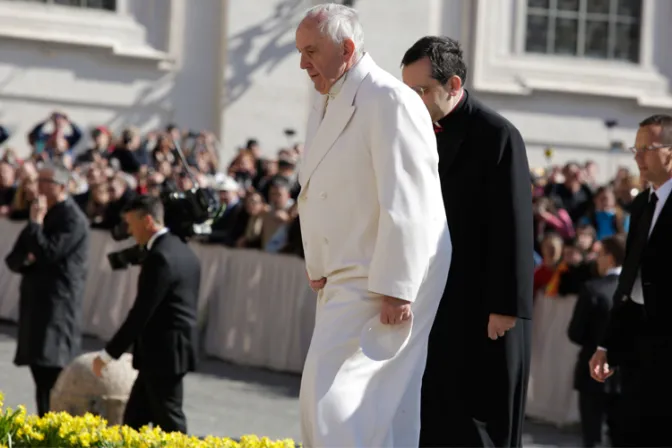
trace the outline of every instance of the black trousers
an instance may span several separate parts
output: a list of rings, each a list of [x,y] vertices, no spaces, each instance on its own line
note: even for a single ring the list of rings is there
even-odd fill
[[[50,411],[50,394],[62,370],[62,367],[51,367],[35,365],[31,365],[30,368],[36,388],[36,400],[38,415],[41,417]]]
[[[137,430],[150,423],[159,427],[166,432],[176,432],[187,433],[186,417],[183,411],[183,380],[184,374],[176,375],[159,375],[144,373],[140,371],[131,391],[124,414],[124,424]]]
[[[587,448],[591,448],[602,444],[602,431],[605,420],[607,424],[611,442],[611,446],[618,447],[623,446],[622,425],[619,414],[621,410],[620,405],[620,395],[616,394],[608,394],[601,391],[579,392],[579,407],[583,442],[583,446]]]

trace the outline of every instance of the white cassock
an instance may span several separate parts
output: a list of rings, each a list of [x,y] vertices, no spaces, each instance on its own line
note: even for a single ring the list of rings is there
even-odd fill
[[[364,55],[341,81],[338,93],[329,103],[323,119],[325,104],[324,96],[318,99],[309,121],[306,143],[306,155],[300,168],[299,177],[302,189],[298,200],[307,271],[311,279],[327,278],[327,285],[318,295],[315,328],[303,372],[300,397],[303,445],[307,447],[418,447],[420,423],[420,392],[425,363],[428,337],[447,278],[452,250],[438,174],[438,158],[435,135],[429,113],[417,93],[377,66],[369,55]],[[404,337],[411,325],[383,326],[370,333],[364,331],[371,322],[379,322],[383,294],[410,301],[414,315],[410,337]],[[378,337],[383,346],[390,336],[399,336],[397,350],[383,361],[368,358]]]

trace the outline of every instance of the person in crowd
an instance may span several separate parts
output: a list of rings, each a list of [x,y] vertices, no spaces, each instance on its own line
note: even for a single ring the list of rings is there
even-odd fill
[[[247,195],[245,199],[245,210],[248,217],[246,223],[245,231],[236,243],[236,247],[241,248],[254,248],[261,249],[261,242],[264,218],[270,207],[265,203],[261,194],[255,192]]]
[[[440,173],[443,199],[454,246],[454,259],[429,341],[427,364],[422,384],[422,420],[420,446],[489,446],[506,447],[521,446],[531,351],[531,322],[533,307],[534,250],[532,197],[526,148],[519,132],[510,122],[478,101],[464,86],[467,80],[467,67],[459,43],[451,38],[427,36],[416,42],[402,57],[402,78],[423,100],[434,122],[440,162]],[[487,198],[488,207],[484,207],[475,197]]]
[[[93,360],[93,371],[97,376],[102,377],[106,365],[116,360],[133,345],[133,367],[139,371],[126,405],[123,423],[135,429],[153,423],[168,432],[177,431],[187,434],[187,423],[183,408],[183,376],[196,369],[198,336],[197,311],[201,273],[200,261],[188,245],[164,227],[164,207],[159,199],[149,196],[138,196],[130,201],[123,209],[123,216],[130,232],[138,244],[146,248],[146,253],[138,280],[137,297],[124,322],[102,351]]]
[[[594,204],[592,209],[578,223],[592,226],[595,230],[597,240],[601,240],[611,235],[628,232],[629,217],[621,208],[617,207],[616,200],[613,189],[609,186],[603,186],[596,189],[594,196]]]
[[[67,194],[67,186],[70,175],[61,165],[43,167],[38,174],[38,197],[30,206],[29,221],[20,234],[5,261],[10,270],[21,275],[17,346],[14,362],[17,366],[29,366],[35,383],[38,415],[43,416],[50,410],[50,393],[61,371],[79,354],[81,346],[82,308],[89,261],[89,226],[85,215]]]
[[[563,239],[558,234],[550,233],[543,238],[541,245],[541,249],[542,263],[534,270],[534,290],[535,294],[540,293],[549,296],[553,295],[553,290],[558,288],[553,285],[554,276],[558,270],[564,251]],[[549,289],[549,283],[551,286]]]
[[[670,280],[669,255],[672,250],[672,202],[669,198],[672,187],[672,116],[662,114],[652,116],[640,122],[633,150],[641,177],[651,185],[636,196],[631,207],[631,224],[626,247],[626,256],[614,299],[617,303],[611,310],[608,326],[600,344],[590,361],[589,368],[593,378],[602,383],[613,374],[615,366],[620,369],[623,408],[625,413],[621,421],[624,443],[628,446],[655,447],[672,446],[672,434],[667,426],[672,419],[670,400],[672,396],[672,384],[665,374],[672,369],[672,327],[668,321],[672,311],[672,284]]]
[[[579,393],[579,408],[583,441],[584,447],[590,448],[602,445],[602,430],[605,419],[608,425],[611,442],[611,446],[623,446],[620,436],[621,424],[619,420],[620,389],[617,377],[613,377],[604,383],[594,381],[586,367],[600,342],[606,328],[625,255],[625,238],[621,235],[613,235],[602,240],[597,262],[599,277],[585,282],[578,296],[568,329],[568,336],[571,341],[581,347],[576,364],[574,376],[574,387]]]
[[[240,196],[241,187],[233,178],[226,176],[223,180],[218,183],[215,188],[219,192],[219,196],[221,207],[211,226],[212,232],[208,239],[211,242],[218,242],[228,246],[233,246],[244,234],[248,219],[248,215],[245,209],[245,205]]]
[[[560,208],[566,209],[575,224],[583,217],[586,215],[593,203],[593,193],[589,185],[584,182],[584,174],[578,163],[574,162],[567,163],[562,172],[564,179],[564,183],[549,183],[546,188],[545,193],[548,197],[552,198]]]
[[[32,203],[37,199],[39,194],[38,187],[38,177],[37,172],[33,175],[31,174],[23,177],[19,182],[19,185],[14,196],[10,212],[8,217],[12,220],[21,221],[29,219],[29,214]]]
[[[575,235],[575,230],[571,218],[566,210],[561,208],[557,208],[556,204],[550,199],[546,197],[539,197],[534,202],[534,222],[536,229],[536,234],[542,239],[546,232],[551,232],[556,233],[564,239],[572,239]]]
[[[74,165],[79,166],[101,161],[108,158],[113,148],[111,145],[112,135],[109,129],[103,126],[98,126],[91,131],[91,138],[93,141],[93,146],[81,153],[75,158]]]
[[[309,118],[307,150],[301,166],[299,205],[307,271],[312,286],[319,290],[315,326],[302,377],[300,396],[302,444],[313,447],[391,447],[418,446],[420,422],[419,396],[428,336],[448,273],[451,256],[451,243],[441,196],[436,144],[429,116],[419,97],[394,77],[377,66],[370,55],[363,51],[363,32],[355,9],[333,3],[315,6],[305,16],[296,30],[296,44],[302,65],[319,94]]]
[[[60,155],[71,152],[81,140],[82,134],[80,127],[69,119],[65,113],[60,111],[56,111],[46,120],[37,124],[31,131],[28,136],[28,140],[30,144],[34,148],[37,155],[45,155],[50,158],[55,155]],[[51,128],[50,132],[44,128]]]
[[[150,162],[149,155],[141,145],[142,141],[138,129],[132,127],[125,129],[122,133],[121,138],[119,143],[109,157],[118,161],[121,171],[130,174],[135,174],[139,172],[143,166],[148,166]]]

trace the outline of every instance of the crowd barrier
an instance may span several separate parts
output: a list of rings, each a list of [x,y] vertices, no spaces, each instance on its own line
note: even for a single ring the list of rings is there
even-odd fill
[[[230,249],[222,246],[191,243],[202,264],[202,274],[199,307],[200,318],[204,327],[204,351],[207,355],[235,363],[287,372],[300,373],[307,353],[314,323],[316,297],[306,280],[303,260],[289,255],[269,254],[254,250]],[[84,333],[107,341],[123,322],[135,298],[139,268],[135,267],[121,271],[111,271],[105,254],[130,245],[130,241],[116,243],[107,232],[94,230],[91,233],[91,249],[88,275],[83,307]],[[20,276],[9,271],[3,262],[0,268],[0,318],[16,322],[18,315],[19,288]],[[24,224],[0,219],[0,255],[3,259],[10,251]]]
[[[199,312],[204,331],[204,350],[207,355],[239,364],[300,374],[307,353],[314,323],[316,297],[306,280],[303,260],[293,256],[265,253],[255,250],[228,249],[220,245],[191,244],[202,263],[202,273]],[[576,297],[557,299],[541,297],[536,301],[533,322],[533,348],[527,408],[528,416],[561,426],[578,422],[577,394],[572,388],[573,368],[579,348],[568,340],[566,333]],[[91,236],[91,254],[83,310],[84,333],[105,340],[109,339],[123,321],[135,298],[138,267],[122,271],[111,271],[105,254],[128,246],[131,242],[115,242],[107,232],[93,230]],[[17,321],[20,276],[9,271],[3,263],[0,267],[0,318]],[[0,219],[0,255],[5,259],[24,224]]]
[[[577,298],[576,296],[567,296],[559,298],[542,297],[536,299],[533,317],[532,354],[526,413],[530,417],[561,427],[574,424],[579,422],[578,403],[578,394],[573,388],[574,369],[580,348],[568,339],[567,332]]]

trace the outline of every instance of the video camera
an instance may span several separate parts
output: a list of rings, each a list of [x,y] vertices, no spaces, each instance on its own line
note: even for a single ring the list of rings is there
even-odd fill
[[[172,192],[162,193],[160,197],[164,207],[164,224],[171,232],[186,242],[191,236],[209,234],[209,226],[203,226],[215,217],[219,208],[218,197],[212,189],[200,187],[188,168],[186,160],[177,141],[174,141],[175,151],[178,155],[187,174],[191,179],[194,185],[193,189],[182,192]],[[112,269],[117,270],[125,269],[132,265],[140,265],[146,256],[146,250],[141,246],[135,245],[106,255]],[[126,222],[123,221],[112,229],[112,236],[115,241],[127,240],[130,236]]]

